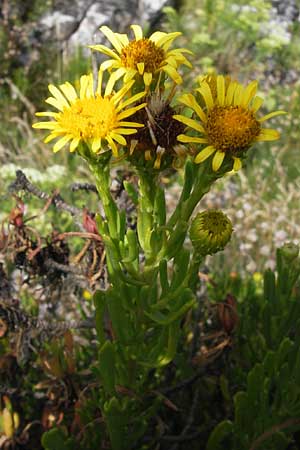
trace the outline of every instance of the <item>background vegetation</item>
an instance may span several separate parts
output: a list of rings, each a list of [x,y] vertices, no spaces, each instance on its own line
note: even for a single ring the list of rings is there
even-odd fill
[[[158,400],[161,406],[146,435],[148,440],[138,443],[136,448],[187,449],[299,449],[300,396],[299,312],[299,259],[275,250],[286,242],[299,243],[300,227],[300,20],[280,19],[270,1],[184,0],[179,11],[165,7],[162,27],[167,31],[182,31],[178,44],[193,51],[193,75],[185,75],[185,89],[190,88],[197,77],[208,71],[217,71],[246,82],[258,79],[266,110],[285,109],[289,114],[273,119],[274,126],[282,131],[282,139],[274,144],[264,143],[252,150],[246,168],[237,174],[218,181],[199,208],[220,207],[232,219],[235,234],[224,252],[206,261],[199,288],[199,309],[187,317],[178,358],[164,373],[157,373],[144,400],[149,405]],[[93,66],[80,47],[63,59],[54,36],[51,40],[43,40],[38,24],[40,17],[54,5],[37,0],[22,2],[17,1],[0,2],[0,165],[0,221],[6,224],[9,216],[12,224],[12,205],[25,206],[25,217],[37,216],[33,225],[48,246],[54,230],[61,233],[74,230],[74,222],[68,211],[51,206],[40,213],[46,203],[25,189],[19,190],[13,184],[16,170],[21,169],[35,186],[50,195],[57,189],[67,203],[77,208],[97,209],[97,199],[91,192],[71,190],[70,185],[75,182],[90,182],[88,171],[66,152],[53,155],[50,148],[42,143],[41,135],[31,129],[35,111],[42,109],[48,83],[68,80],[76,83],[82,73]],[[7,336],[0,341],[2,355],[0,359],[2,434],[9,442],[5,448],[39,449],[40,438],[44,432],[43,447],[50,450],[71,448],[94,449],[106,440],[97,406],[99,390],[95,384],[95,331],[88,329],[79,335],[66,334],[32,355],[30,364],[18,365]],[[90,282],[93,275],[88,272],[90,253],[85,254],[85,280],[75,280],[68,274],[52,280],[48,272],[40,272],[23,264],[16,265],[16,251],[7,254],[2,231],[0,246],[0,283],[3,298],[4,281],[9,282],[13,297],[17,296],[29,315],[82,320],[93,314],[91,294],[98,285]],[[171,175],[164,180],[169,187],[170,208],[178,194],[178,179]],[[74,256],[82,250],[82,240],[76,238],[70,241],[68,251]],[[19,416],[9,430],[5,417],[12,417],[15,412]]]

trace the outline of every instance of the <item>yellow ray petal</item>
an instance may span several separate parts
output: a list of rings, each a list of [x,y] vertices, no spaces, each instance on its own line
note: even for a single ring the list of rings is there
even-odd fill
[[[241,104],[243,91],[243,87],[241,85],[237,84],[234,94],[234,97],[233,102],[234,106],[237,106]]]
[[[126,139],[121,135],[116,133],[115,131],[116,131],[115,129],[114,132],[111,132],[110,134],[111,138],[118,142],[120,144],[124,146],[128,145],[127,144]]]
[[[208,143],[208,142],[207,138],[203,137],[195,137],[182,134],[181,134],[177,136],[177,140],[184,143]]]
[[[126,83],[132,80],[138,72],[136,71],[138,70],[132,69],[128,69],[124,77],[124,83]]]
[[[202,125],[198,122],[193,119],[180,115],[174,115],[173,118],[175,118],[177,120],[202,133],[205,133],[205,131]]]
[[[106,138],[109,145],[112,151],[113,155],[113,156],[118,157],[118,149],[115,143],[112,138],[109,137],[111,136],[107,136],[107,138]]]
[[[225,105],[228,106],[232,105],[233,103],[234,94],[237,86],[237,83],[235,82],[231,82],[228,87],[227,89],[225,101]]]
[[[211,90],[207,82],[203,81],[205,82],[201,83],[201,87],[196,89],[202,96],[205,102],[208,109],[212,109],[214,105],[214,103],[212,95]]]
[[[60,134],[62,133],[53,132],[47,136],[44,140],[44,143],[48,143],[52,141],[54,139],[62,135]]]
[[[49,84],[48,88],[50,92],[57,101],[63,106],[68,107],[70,106],[66,98],[65,97],[57,87],[51,84]]]
[[[32,127],[36,129],[39,129],[52,130],[56,129],[58,126],[57,122],[53,121],[46,121],[44,122],[38,122],[33,124]]]
[[[84,75],[80,77],[80,93],[79,95],[80,99],[84,99],[86,97],[86,93],[88,86],[89,82],[89,78],[88,75]]]
[[[100,66],[100,70],[103,72],[104,72],[113,68],[118,68],[120,64],[119,62],[111,59],[103,62]]]
[[[77,148],[79,144],[81,139],[79,138],[75,138],[71,141],[70,146],[69,148],[70,152],[74,152]]]
[[[126,135],[134,134],[138,131],[135,129],[119,128],[115,128],[113,131],[113,133],[116,133]]]
[[[67,136],[63,136],[59,141],[57,141],[53,147],[53,152],[55,153],[57,152],[72,139],[72,136],[66,135]]]
[[[118,122],[118,126],[123,127],[135,127],[133,128],[140,127],[144,127],[145,125],[140,123],[134,122],[124,121],[120,121],[122,122]]]
[[[248,86],[246,88],[243,94],[241,102],[241,106],[246,107],[248,106],[252,99],[255,95],[257,91],[258,82],[255,80],[251,82],[250,82]]]
[[[88,75],[87,76],[87,81],[86,94],[86,98],[90,98],[94,97],[94,82],[92,73]]]
[[[287,112],[282,110],[277,110],[279,111],[275,111],[268,114],[257,120],[260,122],[264,122],[264,121],[269,119],[278,115],[285,114],[287,114]]]
[[[225,152],[216,151],[216,152],[213,158],[212,165],[213,171],[218,171],[222,164],[225,157]]]
[[[125,34],[114,33],[118,36],[117,37],[121,43],[122,43],[124,47],[128,45],[129,45],[129,40],[127,35]]]
[[[143,75],[145,66],[146,65],[142,62],[138,63],[137,64],[137,68],[140,75]]]
[[[97,86],[95,94],[99,96],[103,95],[102,94],[102,88],[103,76],[103,72],[100,67],[98,73],[98,75]]]
[[[68,82],[65,82],[59,86],[61,90],[64,94],[67,99],[72,103],[78,98],[77,92],[76,91],[72,84]]]
[[[143,33],[142,28],[138,25],[131,25],[131,29],[133,30],[135,37],[136,41],[141,40],[143,37]]]
[[[262,105],[264,100],[261,97],[257,96],[253,98],[251,109],[254,113],[258,111]]]
[[[217,76],[217,96],[218,102],[220,106],[223,106],[225,101],[225,81],[223,76],[222,75],[218,75],[220,76]]]
[[[162,47],[166,52],[170,46],[175,39],[183,33],[177,32],[173,32],[171,33],[166,33],[158,39],[157,38],[156,44],[157,46]],[[151,40],[153,40],[153,36],[152,34]]]
[[[118,54],[113,50],[103,45],[89,45],[88,47],[92,49],[93,50],[98,51],[105,54],[110,57],[119,61],[120,61],[120,58]]]
[[[254,140],[258,142],[261,141],[271,141],[279,139],[280,135],[280,134],[277,130],[273,129],[261,129],[259,136]]]
[[[168,54],[172,54],[176,55],[177,54],[186,53],[191,55],[195,54],[193,52],[185,48],[178,48],[174,49],[168,52]]]
[[[168,56],[162,63],[163,66],[166,63],[171,66],[175,68],[175,70],[178,66],[178,63],[175,57],[173,56]]]
[[[105,89],[104,96],[107,96],[111,94],[113,90],[115,84],[117,80],[116,77],[116,72],[114,72],[110,77],[108,81]]]
[[[167,33],[158,31],[156,31],[148,38],[157,45],[159,45],[158,42],[159,42],[166,37]]]
[[[207,118],[206,115],[200,106],[197,102],[195,98],[192,94],[183,94],[179,99],[180,102],[193,109],[201,120],[205,123],[207,122]]]
[[[119,80],[125,73],[126,75],[127,70],[123,67],[121,67],[117,69],[114,73],[116,80]]]
[[[236,171],[240,170],[242,166],[242,163],[240,159],[241,158],[233,157],[234,162],[233,166],[233,170]]]
[[[184,57],[183,56],[181,57],[176,57],[175,55],[175,59],[178,64],[182,64],[190,68],[192,68],[193,67],[191,63]]]
[[[36,111],[35,116],[40,117],[54,117],[54,118],[58,116],[60,114],[58,113],[48,111],[44,112],[37,112]]]
[[[102,32],[107,38],[111,43],[117,51],[119,53],[121,53],[123,46],[122,41],[121,43],[118,37],[111,29],[106,26],[103,26],[99,28]]]
[[[144,107],[145,107],[146,104],[142,104],[135,107],[130,108],[124,111],[118,115],[118,119],[121,120],[127,117],[128,117],[133,114],[140,109]]]
[[[65,106],[55,98],[54,97],[50,97],[46,99],[45,102],[53,106],[60,111],[64,111],[63,110]]]
[[[101,147],[101,138],[99,137],[92,139],[92,147],[91,145],[92,152],[97,153],[98,151]]]
[[[195,158],[194,162],[197,164],[198,164],[204,161],[212,155],[216,150],[213,146],[207,146],[207,147],[203,149],[203,150],[199,152]]]
[[[131,104],[134,103],[139,100],[143,97],[144,97],[146,93],[145,91],[137,94],[136,94],[125,101],[121,103],[116,107],[116,111],[118,111],[125,108],[126,107]]]
[[[177,84],[181,84],[183,80],[182,79],[182,78],[177,71],[173,67],[169,65],[166,65],[162,67],[162,70],[167,73],[172,80]]]
[[[152,79],[152,73],[146,72],[145,72],[143,76],[144,83],[146,87],[150,86]]]
[[[115,105],[117,105],[125,95],[131,88],[133,85],[135,81],[133,80],[130,81],[123,85],[123,87],[112,96],[112,100]]]

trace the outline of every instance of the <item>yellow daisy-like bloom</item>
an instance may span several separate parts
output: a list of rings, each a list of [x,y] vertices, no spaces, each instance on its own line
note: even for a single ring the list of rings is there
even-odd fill
[[[174,115],[176,119],[202,135],[201,137],[182,134],[177,137],[178,141],[185,143],[208,144],[195,156],[195,163],[201,163],[214,154],[212,161],[213,171],[218,171],[227,155],[233,159],[233,170],[238,171],[242,165],[240,157],[256,142],[277,140],[280,136],[277,130],[262,127],[263,121],[280,114],[285,114],[285,111],[275,111],[257,119],[256,115],[264,100],[256,95],[258,81],[252,81],[245,87],[235,81],[229,80],[221,75],[201,81],[198,91],[204,101],[205,106],[203,109],[192,94],[185,94],[178,101],[191,108],[195,112],[196,118],[189,118],[182,115]]]
[[[80,89],[79,96],[74,88],[68,81],[57,88],[53,85],[49,85],[49,90],[52,95],[45,102],[55,107],[60,112],[37,112],[36,116],[49,117],[55,120],[34,123],[33,128],[50,130],[50,134],[43,141],[47,143],[58,138],[52,149],[56,152],[69,143],[70,152],[75,152],[81,142],[85,142],[94,153],[99,153],[103,144],[110,147],[114,156],[118,156],[118,149],[117,144],[126,145],[126,140],[123,136],[136,133],[138,128],[144,125],[124,120],[135,113],[147,104],[143,102],[136,106],[127,107],[138,101],[144,96],[146,92],[141,92],[135,95],[124,98],[134,83],[134,79],[127,83],[118,92],[113,92],[114,83],[108,83],[102,96],[102,74],[100,70],[96,90],[94,88],[93,74],[80,76]]]
[[[182,78],[177,71],[178,67],[183,64],[191,68],[191,65],[182,53],[191,53],[189,50],[180,48],[168,51],[175,38],[182,34],[179,32],[168,33],[156,31],[148,38],[143,37],[143,33],[140,25],[130,25],[135,35],[135,40],[129,41],[127,34],[114,33],[111,29],[104,25],[100,29],[115,48],[111,49],[103,45],[94,45],[89,47],[92,49],[108,55],[110,59],[101,64],[100,70],[115,70],[111,79],[112,82],[124,76],[124,83],[134,78],[138,75],[142,76],[146,88],[150,85],[155,74],[164,72],[177,84],[182,83]]]

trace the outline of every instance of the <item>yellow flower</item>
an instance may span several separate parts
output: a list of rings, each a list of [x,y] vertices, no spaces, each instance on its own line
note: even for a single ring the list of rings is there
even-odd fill
[[[134,78],[138,75],[142,76],[146,87],[150,85],[154,75],[160,73],[164,72],[177,84],[182,83],[182,77],[178,74],[177,69],[182,63],[191,68],[189,61],[184,57],[183,53],[191,53],[189,50],[180,48],[168,51],[175,38],[182,34],[179,32],[167,33],[158,31],[154,33],[148,38],[143,37],[143,33],[140,25],[130,25],[133,31],[135,36],[134,40],[129,41],[128,36],[124,34],[115,33],[105,25],[99,28],[115,48],[111,49],[103,45],[96,45],[90,46],[91,49],[99,51],[113,58],[103,62],[99,70],[116,69],[111,80],[116,80],[124,76],[124,83]]]
[[[203,109],[192,94],[185,94],[178,100],[193,110],[196,115],[195,119],[179,115],[173,116],[178,120],[202,135],[200,137],[183,134],[178,136],[178,141],[185,143],[207,144],[205,148],[200,151],[195,158],[195,163],[201,163],[214,154],[212,161],[213,171],[218,171],[227,155],[233,159],[233,169],[237,171],[242,167],[241,158],[249,148],[256,142],[277,140],[280,136],[278,130],[261,127],[264,121],[280,114],[285,114],[285,111],[275,111],[257,119],[257,113],[263,102],[262,98],[256,96],[258,81],[252,81],[246,87],[221,75],[202,80],[197,90],[204,101],[205,106]]]
[[[33,128],[50,130],[50,134],[45,138],[45,143],[58,139],[52,148],[55,153],[70,142],[69,148],[71,152],[75,151],[81,142],[85,142],[93,152],[98,153],[104,144],[110,147],[114,156],[118,156],[118,149],[117,144],[126,145],[126,140],[123,136],[136,133],[137,129],[141,124],[124,120],[146,105],[144,103],[125,109],[142,98],[146,92],[141,92],[126,99],[123,99],[134,83],[133,80],[124,85],[119,91],[113,92],[114,83],[108,82],[104,94],[101,93],[102,79],[102,74],[100,70],[96,90],[94,90],[94,82],[92,74],[81,76],[79,95],[71,84],[67,82],[57,87],[49,84],[49,90],[52,95],[45,102],[56,108],[60,112],[37,112],[36,116],[49,117],[55,120],[34,123]]]

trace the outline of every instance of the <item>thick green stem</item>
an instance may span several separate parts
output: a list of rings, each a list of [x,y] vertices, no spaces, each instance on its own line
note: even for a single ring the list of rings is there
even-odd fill
[[[118,225],[118,218],[119,212],[115,202],[111,194],[110,189],[110,185],[109,164],[100,164],[93,161],[89,161],[89,166],[91,170],[95,177],[96,186],[102,203],[106,218],[108,228],[110,236],[113,239],[119,240]]]
[[[145,254],[146,260],[151,257],[152,252],[151,241],[151,234],[155,226],[154,219],[155,219],[154,214],[155,201],[157,186],[157,175],[140,170],[139,173],[139,183],[140,193],[138,201],[138,217],[137,230],[138,234],[139,242]]]

